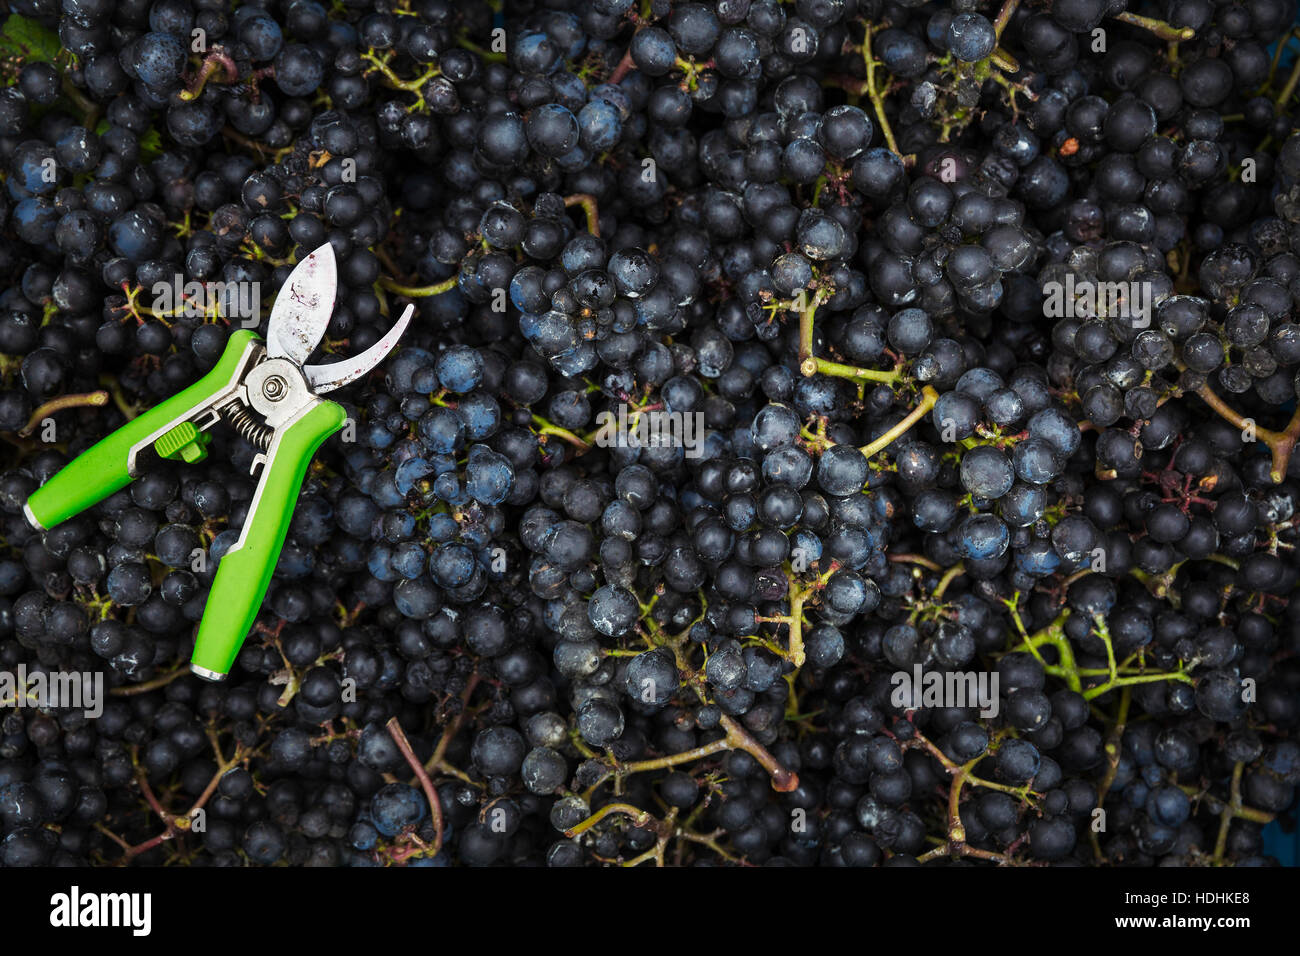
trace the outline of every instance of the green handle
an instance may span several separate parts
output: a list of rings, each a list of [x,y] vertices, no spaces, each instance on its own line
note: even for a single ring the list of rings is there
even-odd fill
[[[299,419],[278,431],[267,455],[267,462],[246,518],[240,540],[220,561],[199,628],[191,665],[197,675],[218,681],[227,675],[259,611],[286,536],[305,473],[316,450],[325,439],[342,428],[347,414],[337,403],[322,401]]]
[[[133,419],[84,452],[57,473],[31,495],[26,506],[28,517],[42,528],[49,529],[100,501],[128,484],[133,478],[129,471],[128,456],[130,449],[145,441],[172,421],[205,404],[215,395],[231,384],[248,344],[257,339],[256,333],[241,329],[231,335],[221,358],[213,369],[192,385]]]

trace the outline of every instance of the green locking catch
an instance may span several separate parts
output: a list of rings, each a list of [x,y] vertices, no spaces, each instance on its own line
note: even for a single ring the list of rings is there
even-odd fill
[[[192,422],[182,422],[161,436],[153,445],[160,457],[194,463],[206,459],[209,436],[200,430]]]

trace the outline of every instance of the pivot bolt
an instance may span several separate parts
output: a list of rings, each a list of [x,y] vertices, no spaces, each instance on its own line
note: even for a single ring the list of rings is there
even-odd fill
[[[263,393],[268,400],[277,401],[284,396],[286,389],[286,382],[282,377],[273,375],[267,378],[263,385]]]

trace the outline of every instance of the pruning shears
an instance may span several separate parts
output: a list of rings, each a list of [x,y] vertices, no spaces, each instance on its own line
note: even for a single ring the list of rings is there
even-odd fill
[[[205,459],[212,426],[223,421],[258,449],[249,472],[260,475],[240,536],[220,560],[196,638],[190,669],[198,676],[215,681],[224,680],[257,616],[280,554],[308,464],[323,441],[343,427],[347,416],[341,405],[318,396],[358,379],[381,362],[402,336],[414,310],[409,304],[400,320],[377,342],[357,356],[329,365],[304,364],[322,337],[333,312],[338,274],[332,247],[326,243],[296,265],[274,302],[265,341],[249,329],[233,332],[217,364],[197,382],[124,425],[73,460],[31,495],[23,509],[29,523],[39,530],[49,529],[114,493],[140,475],[140,454],[151,446],[160,457],[192,463]]]

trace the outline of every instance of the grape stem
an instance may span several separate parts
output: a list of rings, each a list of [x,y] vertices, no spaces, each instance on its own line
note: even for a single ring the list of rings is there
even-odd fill
[[[623,78],[635,68],[635,62],[632,55],[630,42],[628,47],[617,64],[606,82],[613,85],[619,84]]]
[[[110,696],[134,696],[164,687],[178,678],[193,673],[187,663],[164,674],[139,684],[125,685],[113,688],[109,692]]]
[[[184,814],[174,814],[168,811],[158,799],[148,781],[144,767],[140,764],[138,748],[132,747],[131,757],[135,772],[135,779],[144,800],[166,827],[163,831],[139,844],[132,845],[101,823],[95,823],[96,829],[107,836],[123,850],[123,855],[116,863],[122,866],[129,864],[138,856],[191,830],[195,815],[201,810],[216,791],[222,776],[230,770],[246,762],[254,753],[237,744],[230,760],[223,757],[216,732],[210,726],[205,732],[214,752],[216,768],[203,791]]]
[[[888,560],[897,563],[908,563],[915,564],[933,571],[938,572],[943,571],[942,566],[930,559],[920,554],[908,553],[891,553],[887,555]]]
[[[644,760],[622,765],[620,770],[624,775],[666,768],[703,759],[730,748],[730,744],[726,738],[721,738],[709,744],[663,757]]]
[[[1034,806],[1032,782],[1018,787],[987,780],[975,776],[974,767],[988,756],[983,754],[964,764],[958,764],[919,731],[914,731],[911,740],[901,742],[903,749],[922,748],[938,761],[952,777],[948,797],[948,836],[944,843],[919,858],[922,863],[945,856],[968,856],[985,859],[1005,865],[1013,863],[1014,844],[1002,854],[971,847],[966,844],[966,833],[960,819],[961,790],[966,785],[1003,792],[1016,797],[1025,805]],[[997,746],[990,746],[989,753],[993,752]]]
[[[1300,408],[1296,411],[1283,431],[1279,432],[1258,426],[1254,420],[1241,415],[1225,403],[1207,383],[1195,390],[1197,394],[1220,416],[1244,432],[1251,431],[1257,440],[1262,441],[1268,446],[1272,454],[1271,479],[1275,484],[1280,484],[1286,477],[1291,457],[1300,438]]]
[[[615,814],[623,814],[632,818],[634,827],[644,828],[654,820],[653,816],[646,811],[626,803],[609,803],[578,824],[564,832],[567,838],[575,837],[593,827],[606,817]]]
[[[202,94],[209,79],[215,82],[234,83],[238,78],[238,68],[233,60],[222,47],[216,45],[204,60],[199,72],[191,85],[179,92],[179,98],[188,102],[196,99]],[[218,69],[223,70],[224,80],[213,80],[214,75]]]
[[[553,435],[572,445],[579,450],[579,454],[591,450],[592,444],[570,431],[554,424],[548,420],[534,413],[531,420],[538,426],[537,433],[541,435]]]
[[[1282,58],[1287,49],[1300,32],[1294,29],[1285,36],[1285,38],[1277,43],[1275,51],[1271,61],[1268,77],[1265,86],[1271,88]]]
[[[860,451],[869,460],[903,435],[932,410],[939,397],[937,392],[930,384],[922,387],[922,397],[920,403],[914,408],[899,422],[883,434],[867,445],[861,447]]]
[[[653,846],[641,854],[629,860],[620,862],[622,866],[628,868],[635,867],[646,861],[653,859],[657,867],[665,867],[665,853],[668,843],[676,832],[676,819],[679,813],[679,808],[673,806],[662,821],[651,818],[656,824],[651,828],[656,836],[656,842]]]
[[[107,391],[100,390],[87,393],[64,395],[49,400],[35,409],[27,422],[17,433],[21,437],[29,437],[47,416],[59,411],[79,407],[102,407],[108,403],[110,396]]]
[[[586,819],[565,832],[566,837],[573,838],[583,833],[607,817],[617,814],[631,817],[632,826],[655,833],[655,844],[644,852],[628,860],[608,860],[603,862],[618,862],[624,867],[634,867],[652,859],[659,868],[666,865],[665,855],[669,843],[674,840],[693,842],[708,848],[730,863],[748,865],[727,852],[715,840],[723,831],[719,830],[711,834],[701,834],[690,829],[694,814],[685,821],[678,822],[679,808],[672,807],[662,820],[631,804],[617,802],[606,805]],[[676,865],[681,866],[681,844],[678,843]]]
[[[788,646],[788,657],[795,667],[801,667],[805,661],[805,650],[802,632],[803,612],[806,596],[803,592],[792,595],[790,603],[790,616]]]
[[[797,774],[787,769],[737,722],[724,713],[719,720],[727,735],[725,739],[731,748],[743,750],[751,755],[770,775],[773,789],[779,792],[789,792],[794,790],[800,785]]]
[[[413,287],[400,284],[395,280],[383,275],[375,281],[382,289],[413,298],[429,297],[442,294],[457,286],[458,276],[454,275],[438,283],[429,286]]]
[[[1118,687],[1125,687],[1130,685],[1169,680],[1174,680],[1194,685],[1194,680],[1181,670],[1172,672],[1160,672],[1127,676],[1118,676],[1101,685],[1090,688],[1082,693],[1086,700],[1092,700]]]
[[[1229,789],[1229,799],[1221,812],[1220,826],[1214,852],[1214,861],[1222,862],[1229,834],[1231,821],[1236,817],[1266,824],[1272,822],[1275,816],[1242,805],[1241,782],[1245,763],[1237,762],[1234,766]]]
[[[1009,22],[1019,5],[1019,0],[1005,0],[994,22],[995,34],[999,40]]]
[[[877,370],[860,368],[813,356],[801,363],[801,370],[805,376],[818,373],[830,376],[844,378],[862,382],[877,382],[888,384],[895,382],[901,375],[901,370]]]
[[[422,110],[426,107],[423,92],[425,84],[441,75],[440,67],[433,66],[420,76],[411,80],[403,80],[390,68],[386,62],[370,52],[361,54],[362,59],[373,65],[374,70],[367,70],[363,75],[377,71],[383,76],[389,86],[395,90],[414,93],[417,98],[407,111]]]
[[[901,158],[901,154],[890,123],[886,114],[883,92],[876,84],[875,73],[876,62],[873,57],[871,47],[871,39],[874,25],[866,24],[864,40],[862,49],[866,72],[866,92],[873,106],[884,138],[889,149]]]
[[[1098,787],[1096,807],[1102,807],[1118,772],[1118,765],[1121,754],[1121,743],[1129,712],[1131,700],[1131,688],[1125,687],[1121,693],[1116,719],[1104,746],[1107,764],[1107,770]],[[1090,834],[1095,856],[1100,863],[1104,859],[1097,830],[1090,828]]]
[[[727,750],[742,750],[750,754],[771,775],[773,788],[780,792],[788,792],[798,786],[797,775],[788,770],[740,725],[727,715],[722,715],[721,724],[727,735],[703,746],[663,757],[623,764],[605,773],[592,787],[592,791],[615,774],[620,777],[694,762]],[[597,819],[590,818],[565,834],[572,837],[594,823]],[[623,812],[640,813],[635,807]],[[597,817],[611,811],[607,806]]]
[[[799,781],[796,773],[787,769],[739,724],[728,715],[722,714],[719,722],[727,735],[723,739],[728,749],[740,749],[750,754],[770,775],[773,788],[779,792],[790,792],[798,787]],[[669,642],[677,667],[702,704],[709,702],[704,687],[704,676],[692,667],[685,657],[682,647],[686,637],[685,632]],[[832,571],[839,566],[833,564]]]
[[[800,311],[799,324],[799,354],[801,374],[808,378],[817,373],[862,382],[868,381],[892,384],[902,377],[902,369],[880,370],[859,368],[814,356],[814,322],[816,310],[830,297],[826,289],[817,289],[808,307]]]
[[[1276,99],[1276,103],[1280,108],[1284,108],[1300,82],[1300,59],[1298,59],[1292,70],[1284,87]]]
[[[564,197],[564,203],[566,207],[580,206],[585,214],[588,230],[595,237],[600,237],[597,200],[595,196],[589,193],[578,193]]]
[[[1138,15],[1126,11],[1115,15],[1115,19],[1148,30],[1160,39],[1170,42],[1176,42],[1194,39],[1196,32],[1192,27],[1176,28],[1163,21]]]
[[[423,766],[426,772],[438,769],[449,769],[443,766],[443,759],[450,743],[459,731],[468,710],[469,701],[480,680],[479,674],[476,669],[469,677],[465,687],[460,695],[460,709],[447,725],[433,753]]]
[[[801,310],[799,320],[799,348],[800,370],[804,376],[809,377],[817,372],[817,361],[813,355],[814,331],[814,321],[816,310],[824,300],[823,291],[818,289],[807,308]]]
[[[413,750],[405,733],[401,727],[395,715],[386,722],[386,729],[418,780],[428,802],[435,832],[434,843],[427,853],[428,857],[436,857],[442,848],[444,828],[443,816],[440,801],[426,770],[420,763]]]
[[[941,600],[944,594],[949,586],[955,578],[965,573],[965,568],[963,563],[959,562],[946,570],[931,595],[932,599],[936,603]]]
[[[1069,614],[1069,610],[1064,610],[1053,622],[1034,634],[1024,636],[1022,642],[1012,648],[1011,652],[1024,650],[1032,654],[1044,668],[1047,673],[1065,678],[1070,688],[1077,693],[1082,693],[1082,683],[1078,673],[1072,648],[1064,633],[1064,623]],[[1057,666],[1046,664],[1038,650],[1040,644],[1048,644],[1056,649],[1060,662]]]
[[[806,659],[802,632],[804,606],[816,593],[825,587],[830,577],[842,567],[838,561],[831,561],[829,568],[815,579],[804,584],[797,583],[792,572],[787,570],[790,599],[790,615],[771,618],[758,618],[759,621],[783,624],[789,626],[788,650],[782,652],[778,649],[773,650],[785,657],[797,668],[802,667]]]
[[[1024,636],[1020,643],[1011,648],[1010,652],[1025,651],[1033,655],[1048,674],[1066,679],[1069,688],[1090,701],[1117,689],[1133,685],[1161,681],[1177,681],[1190,684],[1195,682],[1183,669],[1145,673],[1120,673],[1115,664],[1108,631],[1103,627],[1094,627],[1093,632],[1107,647],[1108,666],[1104,672],[1094,673],[1077,665],[1072,646],[1064,631],[1064,623],[1070,612],[1066,609],[1053,622],[1034,634]],[[1055,648],[1059,659],[1059,664],[1048,664],[1039,653],[1039,647],[1045,644]],[[1084,689],[1082,676],[1104,676],[1108,677],[1103,683]]]

